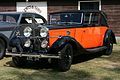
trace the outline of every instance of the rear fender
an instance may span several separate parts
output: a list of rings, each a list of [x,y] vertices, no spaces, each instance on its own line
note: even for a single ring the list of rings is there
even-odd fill
[[[111,29],[108,29],[106,32],[104,39],[104,45],[107,43],[110,37],[112,38],[112,43],[116,44],[117,43],[116,40],[115,35]]]

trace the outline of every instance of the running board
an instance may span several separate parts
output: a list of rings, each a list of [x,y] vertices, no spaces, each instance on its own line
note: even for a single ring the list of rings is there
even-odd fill
[[[5,54],[11,56],[15,56],[24,57],[22,56],[27,57],[32,57],[45,58],[53,58],[60,59],[60,56],[49,54],[42,54],[38,55],[26,54],[19,54],[11,53],[7,53]]]
[[[92,49],[87,49],[85,50],[91,53],[94,53],[102,51],[108,48],[105,46],[102,47],[100,47]]]

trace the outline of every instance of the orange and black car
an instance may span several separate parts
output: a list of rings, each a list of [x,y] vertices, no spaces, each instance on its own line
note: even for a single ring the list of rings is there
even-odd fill
[[[107,23],[107,17],[105,13],[101,11],[92,11],[88,10],[86,11],[69,11],[61,12],[51,13],[49,18],[51,26],[49,26],[49,36],[55,38],[49,38],[49,45],[50,45],[52,49],[51,51],[54,52],[60,52],[63,57],[62,58],[59,63],[63,70],[68,70],[70,67],[71,62],[73,57],[82,54],[87,54],[101,52],[101,54],[108,55],[110,55],[112,52],[113,44],[116,43],[115,35],[114,34],[110,28],[109,30],[109,27]],[[65,68],[65,63],[68,66],[66,67]]]
[[[66,71],[70,69],[73,59],[73,57],[83,54],[89,54],[93,53],[95,54],[97,53],[106,55],[110,55],[112,52],[113,44],[117,42],[116,41],[115,36],[113,32],[109,27],[107,23],[107,17],[105,13],[101,11],[87,10],[78,10],[76,11],[66,11],[50,13],[49,18],[48,24],[46,24],[46,22],[44,18],[40,16],[30,16],[30,13],[27,17],[27,14],[18,20],[22,20],[17,24],[21,25],[15,28],[10,37],[8,42],[9,44],[9,48],[7,49],[9,53],[9,54],[6,55],[12,55],[12,59],[15,65],[18,66],[24,65],[27,61],[32,59],[33,61],[42,58],[42,60],[46,59],[50,62],[56,64],[57,64],[58,69],[62,71]],[[23,17],[24,21],[22,19]],[[19,23],[22,22],[24,23]]]

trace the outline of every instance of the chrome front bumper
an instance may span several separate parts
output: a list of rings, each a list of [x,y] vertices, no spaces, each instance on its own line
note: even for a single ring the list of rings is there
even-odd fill
[[[60,55],[48,54],[38,54],[40,55],[33,54],[35,55],[31,54],[23,54],[11,53],[7,53],[5,54],[11,56],[15,56],[24,57],[22,56],[27,57],[31,57],[44,58],[53,58],[60,59]]]

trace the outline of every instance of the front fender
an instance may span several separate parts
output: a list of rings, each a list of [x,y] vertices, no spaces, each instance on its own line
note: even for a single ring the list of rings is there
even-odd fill
[[[74,56],[81,52],[83,52],[81,51],[85,49],[73,38],[69,36],[64,36],[62,37],[57,39],[50,48],[48,52],[52,54],[56,54],[63,48],[64,48],[65,45],[69,43],[70,44],[72,45]],[[79,51],[80,51],[80,52],[79,53]]]

